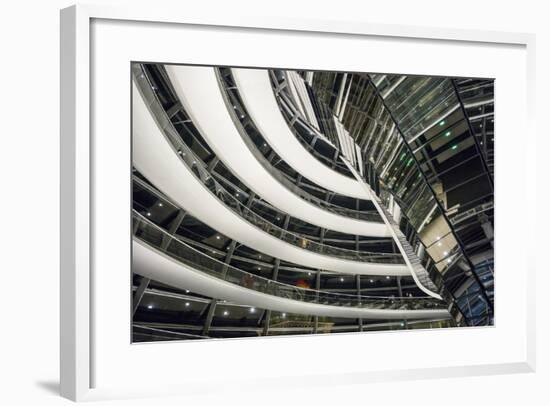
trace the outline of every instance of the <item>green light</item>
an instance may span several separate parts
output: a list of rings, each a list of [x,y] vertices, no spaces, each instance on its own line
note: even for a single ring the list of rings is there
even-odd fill
[[[456,150],[457,149],[457,145],[453,145],[451,148],[452,150]]]
[[[445,120],[442,120],[439,124],[439,126],[441,126],[445,125]]]
[[[406,155],[406,153],[403,153],[400,158],[400,161],[402,161]]]
[[[451,135],[451,131],[447,131],[445,134],[445,137],[449,137]]]
[[[413,158],[410,158],[407,163],[407,166],[409,166],[413,160]]]

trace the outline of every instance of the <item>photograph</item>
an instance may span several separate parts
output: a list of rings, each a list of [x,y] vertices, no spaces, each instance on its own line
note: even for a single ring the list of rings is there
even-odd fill
[[[140,61],[131,63],[132,231],[131,319],[133,343],[169,341],[489,326],[494,326],[494,78],[425,76],[396,73],[345,72],[296,69],[168,64]]]

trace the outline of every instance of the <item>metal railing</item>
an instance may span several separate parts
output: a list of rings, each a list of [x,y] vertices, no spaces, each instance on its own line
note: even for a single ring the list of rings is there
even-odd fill
[[[252,119],[250,119],[246,109],[236,90],[232,85],[227,83],[222,72],[217,68],[218,80],[228,109],[239,132],[242,138],[254,156],[271,175],[280,183],[296,195],[306,201],[327,211],[346,217],[372,222],[383,222],[376,211],[364,211],[356,210],[336,205],[319,198],[309,193],[295,184],[290,178],[281,171],[273,166],[268,157],[269,153],[274,153],[279,160],[284,161],[282,157],[278,156],[275,151],[270,148],[264,148],[268,143],[256,127]],[[253,140],[244,125],[254,128],[254,138]],[[335,193],[325,190],[330,195]],[[325,189],[320,186],[315,185],[320,189]],[[243,114],[237,115],[236,111]]]
[[[349,295],[297,287],[279,282],[250,273],[213,258],[183,242],[135,211],[133,211],[133,223],[134,237],[175,260],[194,269],[228,282],[263,293],[293,300],[336,306],[384,309],[416,310],[421,309],[438,309],[445,308],[446,304],[429,297],[397,297]]]
[[[138,72],[135,77],[140,91],[152,115],[159,127],[182,161],[211,193],[227,207],[247,221],[263,231],[283,241],[309,251],[325,255],[348,260],[373,263],[384,263],[399,264],[403,263],[402,258],[399,254],[351,250],[323,244],[306,238],[302,235],[290,232],[268,221],[259,215],[226,190],[209,172],[206,166],[194,152],[182,140],[151,89],[145,75],[141,77]]]

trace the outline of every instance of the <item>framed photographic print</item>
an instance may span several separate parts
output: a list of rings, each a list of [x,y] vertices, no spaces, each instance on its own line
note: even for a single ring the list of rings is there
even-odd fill
[[[536,143],[532,129],[533,37],[528,35],[320,21],[228,20],[214,14],[210,20],[177,12],[162,16],[151,10],[131,10],[76,6],[62,11],[62,122],[61,394],[74,400],[167,393],[192,393],[216,382],[251,380],[260,385],[275,382],[310,384],[531,371],[534,367],[533,266],[520,255],[529,245],[535,213],[517,214],[517,207],[532,206],[533,196],[520,190],[532,187],[530,155]],[[308,362],[288,362],[302,354]]]

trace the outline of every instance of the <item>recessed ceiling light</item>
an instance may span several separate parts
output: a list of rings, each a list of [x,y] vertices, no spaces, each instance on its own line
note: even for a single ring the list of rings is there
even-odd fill
[[[191,304],[188,302],[186,302],[185,305],[187,307]]]
[[[163,203],[161,202],[157,205],[159,205],[159,207],[163,207]]]
[[[225,316],[228,316],[229,314],[229,313],[227,310],[223,312],[224,317]]]
[[[148,212],[145,214],[149,217],[152,215],[150,214],[152,213]]]

